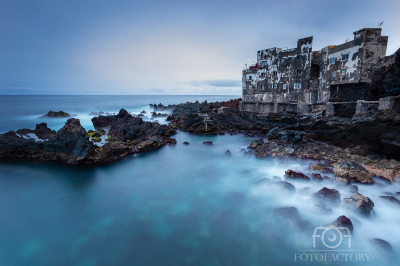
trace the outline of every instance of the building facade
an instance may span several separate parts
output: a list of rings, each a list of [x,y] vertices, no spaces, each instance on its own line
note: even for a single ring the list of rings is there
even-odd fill
[[[367,28],[354,32],[354,40],[338,45],[330,45],[323,48],[319,51],[312,51],[313,36],[298,40],[296,48],[288,49],[274,48],[257,51],[257,64],[244,69],[242,73],[242,99],[241,108],[245,110],[265,113],[285,111],[297,111],[299,104],[313,104],[327,102],[333,98],[338,101],[349,102],[368,99],[368,91],[372,78],[373,70],[382,65],[392,63],[394,56],[385,57],[388,37],[381,35],[381,28]]]

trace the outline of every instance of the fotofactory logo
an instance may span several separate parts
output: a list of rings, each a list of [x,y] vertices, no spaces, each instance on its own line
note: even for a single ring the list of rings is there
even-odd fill
[[[351,250],[352,241],[352,236],[348,227],[337,227],[332,225],[325,227],[322,226],[315,228],[313,235],[312,233],[313,250],[299,250],[299,252],[295,254],[294,261],[314,261],[318,262],[325,261],[337,261],[341,262],[352,261],[370,261],[371,254],[361,250]]]

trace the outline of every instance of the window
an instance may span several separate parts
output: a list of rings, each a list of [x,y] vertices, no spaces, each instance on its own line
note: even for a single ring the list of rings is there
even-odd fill
[[[332,73],[332,77],[336,77],[336,71],[333,71]]]
[[[277,71],[273,71],[273,75],[276,76],[278,76],[278,72]]]
[[[252,80],[252,76],[249,76],[248,79],[251,80]]]
[[[264,89],[264,85],[261,85],[260,88],[262,91]]]
[[[302,69],[297,69],[297,74],[301,74],[302,73]]]
[[[282,64],[285,60],[286,59],[281,59]]]
[[[285,82],[283,85],[283,89],[286,90],[287,88],[287,84]]]
[[[349,58],[349,54],[347,53],[348,54],[343,54],[342,57],[342,61],[348,60]]]
[[[302,55],[298,55],[300,56],[297,56],[298,61],[301,61],[302,59]]]
[[[273,87],[274,89],[277,88],[277,84],[273,84]]]
[[[261,51],[261,56],[263,56],[263,51]]]
[[[343,76],[346,75],[346,70],[344,68],[341,72],[342,77]]]
[[[290,60],[288,61],[292,61],[292,57],[287,58]]]
[[[330,58],[330,64],[335,64],[336,58]]]
[[[262,65],[263,67],[267,66],[267,62],[266,61],[262,61]]]
[[[301,83],[294,83],[294,88],[297,89],[301,89]]]

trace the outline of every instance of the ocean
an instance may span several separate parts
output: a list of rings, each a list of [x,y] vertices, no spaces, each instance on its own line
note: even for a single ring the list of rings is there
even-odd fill
[[[350,194],[349,190],[335,184],[294,182],[297,193],[287,194],[269,185],[258,185],[254,183],[262,178],[283,177],[286,170],[291,169],[309,174],[308,166],[313,161],[289,161],[274,159],[259,159],[243,152],[254,138],[242,135],[204,136],[178,131],[176,145],[168,145],[151,152],[132,155],[114,163],[100,166],[65,166],[59,163],[30,160],[0,160],[0,266],[29,265],[77,265],[81,266],[132,265],[240,265],[253,266],[286,265],[396,265],[400,259],[400,212],[394,207],[380,201],[379,196],[386,192],[400,192],[399,186],[380,183],[374,186],[358,185],[359,192],[371,198],[375,203],[373,215],[369,218],[362,217],[341,207],[334,208],[332,214],[322,214],[314,211],[312,195],[324,186],[339,189],[343,199]],[[87,130],[92,129],[90,111],[118,112],[123,107],[129,112],[150,111],[149,103],[171,104],[192,101],[221,101],[241,97],[229,96],[0,96],[0,133],[23,128],[34,128],[37,123],[46,122],[50,128],[57,130],[65,124],[67,118],[37,118],[51,110],[56,111],[62,110],[76,115]],[[307,221],[315,227],[326,227],[342,214],[352,218],[355,231],[351,238],[351,247],[344,250],[332,248],[316,249],[313,244],[312,233],[304,232],[289,220],[273,214],[273,209],[280,207],[296,207],[302,220]],[[393,246],[393,252],[382,252],[368,241],[372,238],[382,238]],[[201,143],[207,140],[214,141],[211,147]],[[305,187],[311,188],[309,193],[299,193]],[[344,237],[341,241],[347,246],[348,239]],[[160,118],[160,123],[167,123],[164,118]],[[184,140],[191,144],[183,145]]]

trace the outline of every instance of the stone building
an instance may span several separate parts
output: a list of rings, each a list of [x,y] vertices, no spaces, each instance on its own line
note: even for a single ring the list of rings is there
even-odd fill
[[[354,33],[354,39],[339,45],[330,45],[323,48],[319,51],[312,51],[313,36],[298,40],[296,48],[289,49],[273,48],[257,51],[257,63],[242,71],[242,101],[240,105],[243,110],[265,113],[287,111],[301,111],[303,104],[322,104],[330,101],[345,102],[355,102],[359,100],[376,100],[371,98],[370,87],[373,71],[384,64],[394,63],[394,56],[386,56],[388,36],[381,36],[381,28],[365,28]]]

